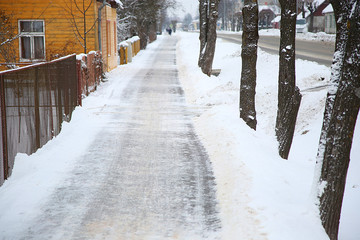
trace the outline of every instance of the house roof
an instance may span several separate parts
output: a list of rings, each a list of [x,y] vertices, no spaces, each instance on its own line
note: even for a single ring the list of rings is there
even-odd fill
[[[281,9],[275,5],[260,5],[258,6],[259,12],[259,13],[263,11],[271,11],[276,15],[280,14],[281,13]]]
[[[111,7],[114,8],[122,7],[122,2],[119,0],[105,0],[106,2],[106,3],[110,4]],[[96,0],[99,2],[103,2],[103,0]]]
[[[323,16],[324,14],[323,15],[323,10],[329,5],[329,1],[327,0],[318,0],[317,3],[318,4],[316,9],[314,13],[312,14],[315,16]]]
[[[324,14],[329,13],[333,13],[334,11],[331,4],[329,4],[323,11],[322,13]]]
[[[277,23],[281,21],[281,16],[277,16],[270,22],[273,23]]]

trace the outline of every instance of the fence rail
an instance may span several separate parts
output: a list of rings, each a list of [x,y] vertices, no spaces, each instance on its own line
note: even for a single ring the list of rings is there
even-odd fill
[[[1,122],[0,139],[0,185],[10,176],[14,165],[14,160],[17,153],[21,153],[32,154],[60,132],[62,122],[70,120],[72,112],[79,103],[79,87],[76,60],[76,56],[72,55],[67,57],[49,62],[33,65],[26,67],[8,71],[0,72],[0,103],[1,108],[0,115]]]

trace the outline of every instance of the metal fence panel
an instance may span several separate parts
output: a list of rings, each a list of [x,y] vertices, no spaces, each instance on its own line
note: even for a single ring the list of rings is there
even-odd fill
[[[2,89],[3,91],[3,82],[1,74],[0,77],[0,185],[2,185],[5,178],[4,173],[5,168],[4,167],[4,159],[3,140],[3,127],[6,127],[2,124],[3,120],[3,115],[4,95]]]
[[[3,82],[3,95],[4,105],[6,117],[2,117],[3,121],[1,125],[7,128],[2,127],[1,135],[6,141],[2,146],[3,154],[1,163],[4,170],[1,177],[0,183],[10,175],[14,164],[14,160],[17,153],[21,153],[32,154],[60,132],[62,122],[70,120],[72,112],[77,105],[78,85],[78,81],[76,69],[76,57],[74,55],[69,57],[47,63],[41,64],[0,73],[0,78]]]

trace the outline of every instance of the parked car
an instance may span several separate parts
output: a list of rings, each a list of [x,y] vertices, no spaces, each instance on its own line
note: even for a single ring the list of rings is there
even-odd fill
[[[297,19],[296,22],[296,32],[298,33],[302,33],[307,31],[306,19]]]

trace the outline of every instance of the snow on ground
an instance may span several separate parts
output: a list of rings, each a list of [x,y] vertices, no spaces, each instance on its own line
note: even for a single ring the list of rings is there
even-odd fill
[[[328,34],[324,32],[314,33],[309,32],[306,32],[302,33],[296,33],[296,38],[298,39],[310,41],[314,41],[331,42],[335,42],[336,36],[335,34]],[[259,35],[270,36],[279,36],[280,38],[280,30],[278,29],[263,29],[259,31]]]
[[[66,178],[67,174],[72,172],[77,163],[76,160],[81,159],[94,140],[104,124],[104,122],[108,122],[110,115],[103,111],[103,109],[112,105],[112,96],[117,92],[118,96],[132,77],[146,60],[152,56],[148,54],[144,54],[146,51],[142,51],[136,56],[137,64],[129,64],[124,67],[120,66],[107,75],[108,81],[101,85],[98,90],[83,100],[83,106],[75,109],[70,123],[64,122],[60,134],[50,141],[35,153],[29,156],[25,154],[19,154],[16,156],[15,163],[11,177],[0,187],[0,240],[10,240],[2,236],[9,236],[9,233],[18,231],[18,229],[26,229],[26,223],[40,212],[39,206],[41,206],[53,192]],[[148,47],[153,48],[162,42],[158,41]],[[115,81],[119,75],[125,76],[119,81]]]
[[[309,32],[306,32],[302,33],[296,33],[296,38],[298,39],[310,41],[314,41],[331,42],[335,42],[336,36],[335,34],[328,34],[324,32],[314,33]],[[268,36],[279,36],[280,38],[280,30],[278,29],[264,29],[259,31],[259,35]]]
[[[258,128],[256,132],[250,129],[239,119],[238,106],[238,97],[241,66],[240,46],[218,40],[217,44],[214,67],[222,70],[219,77],[207,77],[197,68],[198,48],[198,34],[177,32],[174,36],[180,39],[177,46],[179,74],[189,105],[199,111],[198,117],[194,118],[195,127],[211,158],[216,176],[224,240],[252,239],[257,240],[324,240],[328,239],[322,228],[310,194],[317,148],[326,93],[326,89],[315,91],[312,87],[326,85],[330,75],[330,69],[312,62],[297,60],[297,83],[302,91],[303,97],[293,144],[288,162],[277,156],[277,145],[274,135],[274,128],[276,113],[278,57],[259,50],[258,59],[258,79],[256,101]],[[102,84],[98,91],[92,94],[83,101],[83,107],[76,108],[70,123],[64,123],[62,132],[42,148],[30,156],[19,154],[16,159],[13,174],[0,189],[0,240],[2,231],[18,227],[32,219],[40,205],[75,166],[74,160],[83,154],[100,130],[100,122],[107,121],[107,114],[101,111],[105,102],[111,105],[111,97],[114,91],[121,91],[134,74],[150,56],[146,51],[142,51],[131,64],[120,66],[108,75],[108,82]],[[356,240],[360,235],[358,224],[360,220],[360,181],[358,173],[360,169],[360,130],[358,126],[355,133],[342,216],[341,225],[340,240]],[[155,47],[165,38],[161,37],[154,43],[147,48]],[[123,75],[122,81],[115,81],[113,76]]]
[[[194,119],[196,128],[208,151],[212,161],[217,180],[219,198],[224,229],[224,239],[315,240],[328,239],[322,227],[311,194],[315,160],[320,133],[325,102],[326,88],[330,75],[330,68],[309,61],[297,60],[296,64],[297,76],[297,84],[302,92],[303,98],[299,113],[293,145],[288,161],[282,160],[278,155],[274,129],[277,107],[278,56],[267,54],[259,48],[257,68],[257,85],[256,106],[258,122],[257,131],[250,130],[239,117],[238,106],[241,65],[241,46],[218,40],[213,68],[222,69],[219,77],[205,77],[197,67],[198,51],[194,50],[198,40],[198,35],[193,33],[180,33],[177,35],[181,40],[178,45],[178,61],[181,80],[189,103],[206,109],[198,118]],[[360,129],[357,129],[355,134],[350,166],[341,222],[340,240],[356,240],[360,234],[360,229],[354,225],[360,222],[360,209],[357,204],[360,200],[359,177],[356,173],[360,170]],[[312,88],[320,86],[317,91]]]
[[[335,41],[336,35],[334,34],[328,34],[324,32],[315,33],[307,32],[305,33],[296,33],[296,38],[298,39],[310,41],[316,41],[329,42],[334,43]],[[262,36],[276,36],[280,37],[280,31],[279,29],[275,29],[271,28],[269,29],[265,29],[259,30],[259,35]],[[222,31],[220,32],[225,32],[228,34],[238,34],[238,36],[241,32],[226,31]]]

